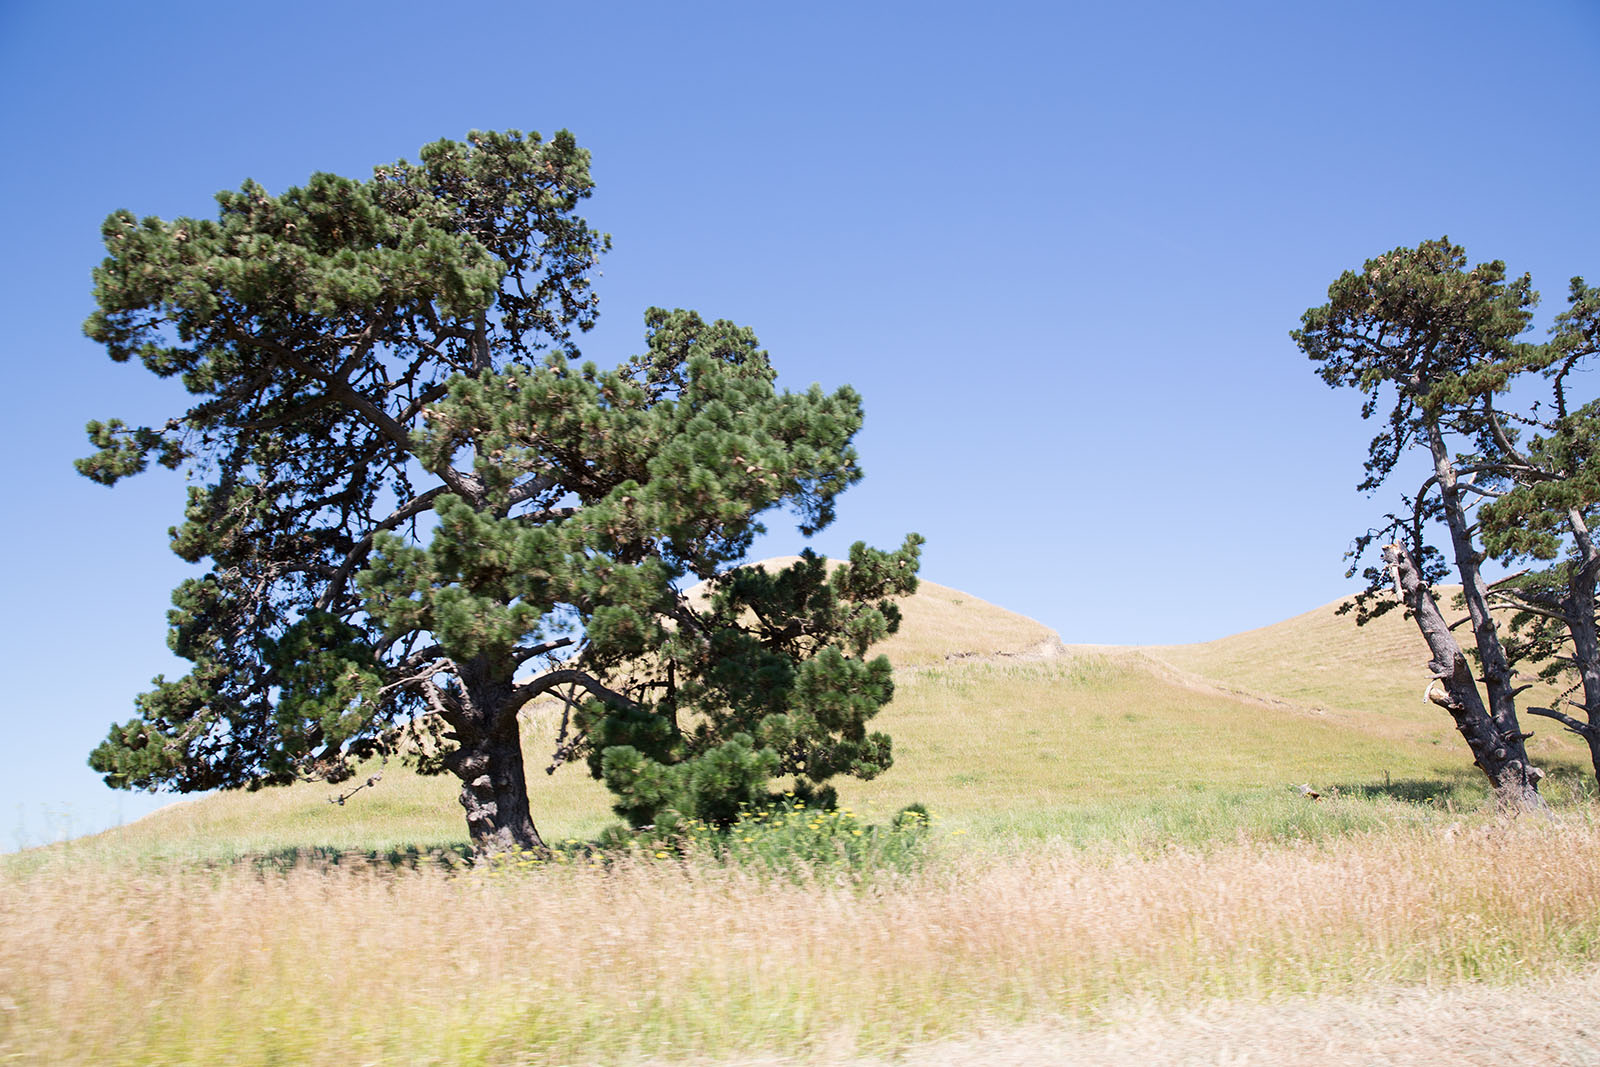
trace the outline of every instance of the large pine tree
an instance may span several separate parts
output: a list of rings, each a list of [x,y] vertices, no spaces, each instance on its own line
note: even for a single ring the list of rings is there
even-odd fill
[[[919,537],[892,554],[859,547],[831,573],[815,556],[776,574],[738,568],[769,510],[790,507],[808,534],[832,521],[835,496],[861,477],[851,442],[861,422],[860,398],[849,388],[786,393],[751,331],[684,311],[646,313],[646,352],[608,370],[580,363],[573,337],[595,322],[589,275],[609,241],[575,213],[591,189],[587,155],[565,131],[547,142],[512,131],[438,142],[360,182],[324,173],[275,197],[254,183],[219,195],[216,219],[109,217],[88,333],[119,362],[137,359],[158,376],[179,378],[192,399],[163,426],[90,423],[96,453],[78,463],[81,473],[109,485],[156,462],[187,471],[192,485],[173,550],[208,569],[174,591],[170,646],[194,666],[175,682],[160,677],[90,759],[111,785],[188,791],[347,776],[355,762],[427,730],[443,742],[429,768],[455,773],[474,846],[485,851],[541,845],[528,808],[517,711],[538,695],[560,696],[571,712],[558,759],[585,757],[635,823],[680,810],[717,819],[785,773],[814,788],[838,772],[870,777],[890,765],[889,740],[865,726],[893,692],[886,661],[866,649],[899,623],[892,599],[914,590]],[[711,581],[709,598],[681,591],[691,578]]]

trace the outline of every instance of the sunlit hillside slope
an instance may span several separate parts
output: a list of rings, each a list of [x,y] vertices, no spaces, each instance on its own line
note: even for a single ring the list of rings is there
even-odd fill
[[[1275,624],[1205,643],[1139,648],[1136,654],[1162,665],[1189,684],[1222,689],[1245,698],[1312,709],[1358,726],[1366,714],[1381,715],[1395,728],[1410,723],[1418,740],[1443,735],[1455,739],[1449,718],[1423,698],[1429,681],[1429,651],[1415,624],[1396,609],[1363,626],[1357,626],[1354,613],[1338,614],[1342,600]],[[1524,728],[1536,732],[1528,748],[1533,759],[1561,766],[1585,756],[1562,729],[1549,720],[1525,715]],[[1561,694],[1530,675],[1521,679],[1533,686],[1519,698],[1519,707],[1551,706]],[[1465,609],[1453,603],[1460,587],[1441,587],[1441,603],[1448,619],[1465,618]],[[1470,643],[1470,630],[1458,630],[1458,640]]]
[[[903,618],[900,630],[872,649],[874,654],[883,653],[898,667],[935,665],[966,658],[1027,655],[1055,651],[1061,643],[1054,631],[1036,621],[1011,612],[963,592],[922,579],[916,594],[899,603]],[[798,562],[799,556],[783,556],[758,562],[753,565],[769,570]],[[692,599],[704,596],[704,586],[695,586],[687,592]]]
[[[1330,605],[1269,627],[1197,646],[1063,646],[1049,628],[959,591],[926,581],[903,605],[904,625],[882,648],[897,665],[897,696],[876,722],[895,739],[895,766],[877,781],[839,781],[841,800],[870,818],[885,818],[907,803],[926,803],[949,827],[977,834],[1160,840],[1164,834],[1203,834],[1207,819],[1225,826],[1230,806],[1248,794],[1278,798],[1263,818],[1291,818],[1302,801],[1293,786],[1478,803],[1479,779],[1446,714],[1422,701],[1426,648],[1398,613],[1361,629]],[[424,778],[393,763],[369,770],[382,778],[339,804],[330,799],[352,788],[316,783],[253,793],[229,793],[183,802],[76,846],[190,857],[285,852],[300,848],[372,851],[459,846],[466,837],[453,778]],[[613,821],[606,792],[576,765],[545,774],[556,726],[554,708],[532,706],[525,715],[524,738],[534,816],[547,839],[587,838]],[[1578,774],[1586,764],[1579,746],[1538,720],[1533,755],[1553,771]]]
[[[1420,705],[1427,678],[1428,649],[1415,624],[1396,609],[1363,626],[1356,626],[1354,614],[1338,614],[1342,601],[1326,605],[1287,620],[1206,643],[1171,646],[1153,646],[1140,650],[1167,665],[1240,691],[1321,707],[1393,712],[1404,705]],[[1457,588],[1442,587],[1441,604],[1448,615]]]

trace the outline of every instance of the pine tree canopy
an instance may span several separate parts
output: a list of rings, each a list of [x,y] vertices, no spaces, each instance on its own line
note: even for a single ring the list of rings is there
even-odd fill
[[[919,537],[890,554],[858,546],[832,570],[814,554],[779,572],[740,567],[767,515],[788,509],[808,536],[832,522],[836,496],[862,476],[852,441],[863,419],[854,390],[779,392],[773,365],[749,329],[681,310],[645,312],[645,351],[608,370],[583,361],[573,339],[596,321],[590,274],[610,242],[575,213],[591,190],[587,155],[565,131],[548,141],[511,131],[438,142],[360,182],[322,173],[276,197],[252,183],[219,195],[216,219],[109,217],[88,332],[112,356],[182,382],[190,406],[159,427],[93,421],[82,474],[109,485],[156,462],[189,474],[185,520],[171,531],[174,552],[207,570],[174,591],[169,645],[193,667],[176,682],[160,677],[90,758],[111,785],[188,791],[347,776],[358,759],[418,747],[407,736],[434,734],[423,769],[455,772],[474,843],[485,849],[540,844],[527,805],[516,713],[533,698],[558,698],[568,711],[555,762],[581,759],[618,794],[618,811],[639,824],[677,813],[722,818],[782,773],[813,790],[837,773],[870,777],[890,765],[890,741],[865,725],[893,694],[888,662],[867,649],[899,624],[894,599],[915,590]],[[693,579],[709,583],[704,597],[684,592]]]
[[[1365,568],[1368,587],[1355,601],[1359,622],[1403,604],[1431,646],[1430,671],[1444,691],[1429,687],[1429,699],[1448,709],[1500,800],[1510,806],[1537,806],[1541,770],[1529,762],[1517,713],[1518,665],[1555,677],[1574,667],[1588,723],[1555,709],[1526,709],[1560,721],[1588,740],[1600,773],[1600,638],[1595,629],[1600,557],[1590,533],[1600,506],[1600,477],[1592,463],[1600,404],[1576,395],[1589,360],[1600,348],[1600,296],[1580,279],[1572,279],[1568,309],[1556,317],[1548,342],[1526,340],[1538,296],[1528,275],[1511,278],[1500,260],[1469,266],[1464,250],[1443,238],[1387,252],[1340,276],[1328,289],[1328,303],[1308,310],[1293,337],[1327,383],[1363,393],[1362,418],[1382,417],[1383,427],[1370,443],[1361,490],[1371,493],[1390,482],[1409,453],[1417,454],[1418,488],[1398,493],[1398,506],[1353,543],[1355,564],[1375,545],[1381,545],[1381,564]],[[1434,598],[1433,585],[1455,571],[1473,640],[1463,650]],[[1550,563],[1490,581],[1482,571],[1485,560]],[[1491,608],[1513,607],[1510,627],[1500,625]]]

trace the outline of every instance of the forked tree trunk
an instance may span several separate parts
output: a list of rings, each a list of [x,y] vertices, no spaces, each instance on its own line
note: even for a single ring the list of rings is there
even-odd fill
[[[477,664],[461,673],[468,699],[459,722],[452,722],[458,747],[445,758],[446,765],[462,782],[459,801],[464,808],[473,850],[479,857],[519,849],[543,850],[545,846],[530,816],[517,710],[511,701],[512,683],[507,679],[492,678]]]
[[[1401,544],[1389,544],[1381,550],[1402,601],[1411,610],[1432,654],[1430,669],[1445,691],[1439,694],[1430,683],[1428,698],[1449,712],[1473,754],[1475,762],[1490,780],[1497,806],[1514,811],[1541,808],[1545,805],[1537,790],[1544,772],[1529,762],[1524,745],[1527,735],[1517,728],[1513,710],[1509,729],[1486,707],[1469,664],[1408,551]]]

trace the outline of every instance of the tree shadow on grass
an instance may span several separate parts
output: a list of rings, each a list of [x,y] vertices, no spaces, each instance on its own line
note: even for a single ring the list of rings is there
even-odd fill
[[[1442,808],[1456,808],[1476,806],[1484,799],[1484,789],[1475,787],[1467,778],[1416,778],[1391,780],[1380,784],[1340,784],[1330,791],[1346,797],[1359,797],[1365,799],[1390,799],[1409,804]]]
[[[326,846],[294,846],[241,856],[234,863],[253,866],[260,870],[281,872],[296,868],[324,869],[337,867],[367,869],[455,870],[472,866],[473,856],[471,844],[461,842],[439,847],[422,848],[413,846],[382,850],[355,850]]]
[[[1592,763],[1585,759],[1547,758],[1536,760],[1539,766],[1546,771],[1547,778],[1541,783],[1541,792],[1551,803],[1566,802],[1577,804],[1592,804],[1597,798],[1596,771]]]
[[[1595,767],[1586,759],[1575,758],[1571,759],[1553,756],[1535,758],[1534,762],[1547,772],[1549,778],[1565,778],[1572,777],[1592,779],[1595,775]]]
[[[1488,782],[1476,770],[1456,772],[1437,767],[1440,777],[1398,779],[1381,783],[1341,784],[1328,791],[1341,795],[1373,799],[1386,798],[1409,804],[1455,810],[1473,809],[1489,802]],[[1545,757],[1534,761],[1547,773],[1540,790],[1548,801],[1584,800],[1595,796],[1595,777],[1593,768],[1585,763],[1569,759]]]

